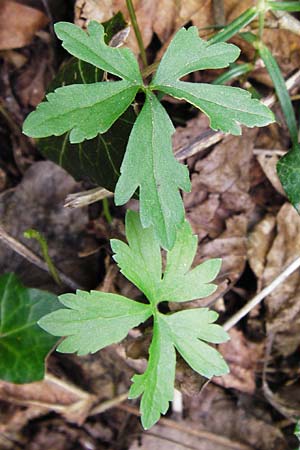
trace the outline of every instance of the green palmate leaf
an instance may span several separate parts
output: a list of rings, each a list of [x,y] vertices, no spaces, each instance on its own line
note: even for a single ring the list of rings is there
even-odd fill
[[[38,327],[37,322],[41,317],[59,307],[59,303],[56,296],[47,292],[35,289],[29,289],[25,288],[14,274],[6,274],[0,277],[0,379],[15,383],[27,383],[40,380],[44,377],[45,367],[45,358],[58,339],[46,333]]]
[[[167,263],[164,275],[156,294],[156,302],[166,301],[179,302],[189,301],[209,296],[216,290],[217,285],[209,283],[215,279],[221,268],[221,259],[211,259],[199,265],[195,268],[190,270],[191,265],[195,256],[197,247],[197,237],[192,235],[192,231],[188,222],[185,222],[178,231],[176,240],[173,248],[167,255]]]
[[[197,237],[192,234],[191,226],[186,220],[177,231],[173,249],[167,252],[167,262],[164,274],[162,272],[162,263],[159,243],[152,227],[145,229],[142,225],[138,214],[132,211],[127,211],[126,220],[126,234],[129,245],[116,239],[111,240],[111,247],[115,254],[114,258],[120,268],[122,273],[142,291],[153,305],[163,301],[185,302],[204,297],[213,293],[216,289],[216,285],[211,283],[219,272],[221,265],[221,259],[211,259],[190,270],[197,248]]]
[[[142,84],[142,80],[137,61],[132,51],[126,48],[113,48],[108,46],[105,42],[105,31],[102,25],[95,21],[91,21],[88,26],[88,33],[84,32],[82,29],[75,25],[67,22],[60,22],[55,25],[55,32],[59,39],[63,41],[63,47],[72,55],[103,70],[127,80],[135,84]]]
[[[128,210],[126,216],[126,235],[129,246],[121,241],[114,239],[110,241],[113,252],[115,253],[114,258],[120,268],[123,275],[140,289],[146,296],[150,302],[155,302],[155,296],[157,292],[157,287],[161,280],[162,268],[161,253],[159,243],[154,232],[153,227],[143,228],[138,214],[132,211]]]
[[[46,157],[57,163],[71,174],[76,180],[88,180],[113,192],[118,179],[120,175],[120,168],[125,151],[128,139],[136,116],[132,107],[121,116],[105,134],[99,135],[93,139],[77,144],[70,144],[68,133],[58,137],[54,136],[39,140],[38,145],[39,151]]]
[[[241,133],[240,123],[249,127],[266,125],[274,121],[274,115],[269,109],[257,100],[251,98],[250,94],[242,89],[225,86],[217,86],[205,84],[178,81],[182,76],[199,69],[226,67],[238,57],[239,49],[233,45],[224,43],[212,44],[197,37],[197,29],[193,27],[187,30],[182,29],[175,36],[168,48],[159,66],[156,74],[150,86],[151,89],[160,91],[179,99],[187,101],[205,113],[210,118],[210,125],[213,129],[237,135]],[[194,47],[197,51],[193,52]]]
[[[39,325],[45,330],[55,336],[68,336],[58,347],[58,351],[66,353],[70,353],[77,352],[80,356],[90,352],[93,353],[113,343],[117,343],[126,337],[130,329],[135,327],[146,320],[151,314],[150,306],[138,303],[123,296],[95,291],[89,293],[82,291],[77,291],[77,294],[64,294],[59,297],[60,302],[69,309],[60,309],[44,317],[39,321]]]
[[[132,102],[138,90],[138,86],[132,86],[130,82],[124,80],[113,82],[103,82],[81,85],[72,85],[60,88],[46,96],[48,101],[40,104],[35,111],[30,114],[24,122],[23,131],[26,135],[37,138],[55,135],[57,136],[71,130],[69,138],[71,143],[79,143],[86,139],[94,138],[99,133],[103,133],[109,129],[112,125],[124,112]]]
[[[162,272],[162,259],[158,240],[152,227],[143,228],[138,213],[127,210],[126,221],[126,234],[129,245],[117,240],[111,240],[114,256],[123,274],[145,294],[150,304],[145,305],[118,295],[93,291],[90,293],[79,291],[75,294],[60,295],[60,301],[67,309],[61,309],[46,316],[39,321],[40,326],[55,336],[67,336],[57,349],[62,352],[84,354],[97,351],[106,346],[119,341],[125,337],[130,329],[147,320],[150,316],[154,317],[153,339],[149,351],[149,360],[145,374],[134,376],[129,398],[135,398],[142,395],[141,408],[143,427],[149,428],[167,411],[169,402],[173,398],[176,358],[175,349],[196,372],[207,377],[228,373],[228,367],[219,353],[206,343],[220,343],[227,340],[228,336],[222,328],[214,323],[219,315],[205,308],[183,311],[168,315],[161,314],[155,306],[163,300],[185,301],[210,294],[216,287],[210,284],[220,268],[220,260],[207,261],[190,271],[197,245],[197,239],[192,233],[190,226],[186,221],[177,231],[175,244],[171,252],[167,252],[167,262],[164,276]]]
[[[186,167],[177,162],[173,155],[171,138],[174,128],[166,112],[155,96],[151,92],[147,92],[145,103],[133,127],[128,143],[126,153],[121,168],[121,175],[115,190],[115,204],[120,205],[126,203],[139,187],[141,221],[144,228],[153,225],[161,244],[164,248],[169,249],[173,246],[178,225],[184,221],[184,210],[179,188],[189,192],[190,188],[189,174]]]
[[[260,126],[264,126],[274,121],[274,115],[270,110],[256,99],[252,99],[250,94],[246,91],[239,88],[196,83],[192,83],[179,81],[174,81],[162,86],[156,86],[157,89],[176,98],[185,100],[201,110],[209,117],[211,128],[235,135],[241,135],[241,128],[239,124],[247,125],[249,127]]]
[[[221,326],[213,324],[218,317],[217,313],[206,308],[200,308],[198,309],[192,309],[178,312],[164,318],[169,327],[173,342],[176,348],[189,365],[199,374],[208,378],[221,375],[228,373],[229,369],[222,356],[215,350],[204,342],[221,343],[226,341],[230,338]]]
[[[298,146],[291,150],[279,160],[277,164],[277,172],[282,185],[290,201],[297,211],[300,213],[300,147]]]
[[[237,59],[240,53],[240,49],[234,45],[225,43],[213,44],[201,39],[199,36],[197,27],[194,26],[187,29],[183,28],[178,31],[166,51],[161,61],[153,80],[153,85],[159,85],[167,83],[171,80],[177,80],[185,75],[198,70],[210,69],[214,69],[226,67],[231,63]]]
[[[145,429],[151,428],[153,424],[159,420],[161,414],[165,414],[169,407],[169,402],[173,399],[174,391],[175,372],[176,358],[175,349],[169,334],[169,329],[165,322],[158,316],[154,322],[153,337],[149,350],[149,359],[146,371],[141,375],[135,375],[132,380],[133,382],[129,394],[130,399],[136,398],[142,395],[142,398],[140,407],[142,424]]]
[[[38,140],[38,149],[45,157],[50,159],[65,169],[77,180],[88,180],[113,192],[120,174],[120,168],[131,129],[136,118],[133,108],[131,106],[112,126],[107,132],[96,137],[78,144],[70,144],[68,133],[58,136],[52,136]],[[63,85],[93,83],[102,81],[103,71],[87,63],[72,57],[68,62],[63,65],[55,78],[49,87],[49,92]]]
[[[142,422],[145,429],[150,428],[168,408],[168,404],[173,398],[173,387],[175,375],[175,347],[192,368],[200,374],[209,378],[215,375],[222,375],[228,372],[228,367],[221,355],[203,341],[218,343],[228,340],[228,335],[220,326],[212,324],[219,315],[204,308],[185,311],[166,316],[159,313],[155,316],[152,341],[149,351],[149,360],[146,371],[141,375],[134,375],[133,384],[130,390],[129,398],[135,398],[142,394],[141,406]]]

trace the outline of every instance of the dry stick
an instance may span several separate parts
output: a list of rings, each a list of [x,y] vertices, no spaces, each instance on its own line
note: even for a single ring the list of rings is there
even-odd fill
[[[282,283],[295,271],[300,268],[300,257],[298,257],[282,272],[266,287],[261,291],[253,298],[242,308],[227,321],[224,323],[223,328],[227,331],[233,327],[267,296],[272,292]]]
[[[185,146],[180,148],[175,152],[175,156],[177,160],[181,161],[186,159],[198,153],[207,149],[213,145],[221,141],[226,135],[220,131],[216,132],[212,130],[207,130],[198,137],[193,140],[192,142]],[[296,73],[286,80],[286,86],[289,92],[291,90],[300,84],[300,69]],[[276,103],[277,99],[276,95],[272,95],[267,97],[262,101],[266,106],[271,107]]]
[[[253,448],[248,445],[232,440],[226,437],[217,435],[207,431],[197,430],[186,426],[173,420],[166,418],[160,418],[159,425],[165,426],[176,430],[199,438],[200,439],[205,439],[227,448],[231,450],[253,450]],[[137,408],[131,407],[126,404],[121,404],[116,407],[124,411],[137,416],[140,416],[140,412]]]
[[[44,260],[37,255],[31,250],[23,244],[17,240],[5,231],[4,229],[0,224],[0,240],[6,245],[14,251],[29,261],[40,269],[45,271],[51,275],[48,266]],[[79,284],[59,270],[57,270],[60,278],[64,284],[68,286],[73,290],[79,289],[83,289]]]

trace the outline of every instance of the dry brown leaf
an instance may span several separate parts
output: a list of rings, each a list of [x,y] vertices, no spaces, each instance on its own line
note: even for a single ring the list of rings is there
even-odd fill
[[[265,269],[266,262],[266,258],[272,244],[273,240],[275,236],[276,218],[272,215],[268,214],[258,223],[256,224],[254,228],[249,235],[248,240],[248,258],[249,264],[251,268],[260,281],[261,278]],[[258,290],[260,290],[262,286],[258,285]]]
[[[28,406],[32,406],[46,410],[52,410],[61,413],[68,420],[79,424],[83,423],[96,399],[94,395],[81,391],[73,385],[50,376],[44,380],[28,384],[18,385],[10,383],[4,381],[0,381],[0,399],[11,403]]]
[[[184,399],[185,413],[197,427],[211,431],[217,435],[230,437],[230,439],[249,445],[251,449],[268,450],[287,450],[287,445],[281,431],[271,424],[268,407],[256,402],[255,396],[250,396],[242,394],[236,393],[237,399],[231,392],[210,383],[199,393]],[[201,446],[202,440],[199,446],[201,450],[207,448]]]
[[[195,25],[200,28],[213,24],[213,16],[211,0],[204,0],[200,2],[197,0],[135,0],[133,2],[137,18],[145,47],[147,48],[151,41],[155,32],[162,43],[166,43],[177,29],[191,21]],[[77,0],[75,6],[75,23],[83,27],[91,20],[97,20],[101,22],[108,20],[117,12],[121,11],[127,21],[130,22],[125,0]],[[129,35],[127,43],[135,53],[139,53],[138,46],[133,31]]]
[[[48,17],[41,11],[19,3],[12,0],[1,0],[0,7],[0,49],[3,50],[23,47],[29,44],[32,40],[36,32],[45,27],[49,21]]]
[[[219,350],[230,367],[230,373],[221,377],[215,377],[214,382],[217,384],[226,388],[233,388],[241,392],[252,394],[255,392],[256,386],[255,378],[258,361],[262,359],[264,354],[263,344],[252,343],[248,340],[247,340],[242,332],[236,329],[233,329],[229,332],[231,340],[218,346]]]
[[[274,333],[275,337],[274,346],[281,354],[285,356],[294,352],[300,343],[300,275],[298,270],[291,275],[271,294],[266,298],[265,303],[267,310],[267,331]],[[266,266],[262,276],[262,282],[263,286],[267,286],[273,279],[279,275],[286,266],[299,256],[300,252],[300,218],[296,211],[291,204],[287,203],[282,206],[276,218],[277,226],[277,233],[267,257]]]
[[[283,189],[280,181],[277,174],[276,167],[277,163],[279,159],[279,155],[273,154],[275,155],[263,154],[264,153],[257,155],[257,159],[264,172],[266,176],[277,191],[277,192],[286,197],[286,195]]]
[[[228,137],[221,144],[217,145],[210,154],[196,163],[194,168],[195,172],[192,176],[192,192],[184,195],[184,201],[187,212],[187,216],[195,233],[199,236],[199,246],[195,263],[199,263],[205,259],[215,257],[223,257],[222,267],[219,281],[225,280],[215,295],[219,296],[228,287],[228,282],[235,283],[245,268],[246,256],[246,236],[248,220],[253,208],[253,203],[249,194],[250,184],[250,172],[253,147],[256,131],[251,130],[244,133],[243,137]]]

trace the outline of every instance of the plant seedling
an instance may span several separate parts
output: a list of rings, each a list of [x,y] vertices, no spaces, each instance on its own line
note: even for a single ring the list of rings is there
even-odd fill
[[[129,107],[139,91],[145,93],[145,101],[131,131],[121,169],[121,173],[115,191],[115,205],[125,204],[139,188],[141,224],[146,228],[153,225],[162,247],[170,250],[175,242],[176,230],[184,222],[184,209],[179,190],[189,191],[191,187],[187,168],[176,161],[172,152],[172,137],[174,127],[167,113],[155,94],[157,92],[170,95],[178,99],[185,100],[201,110],[208,116],[213,129],[237,135],[241,133],[240,123],[250,127],[267,125],[275,120],[272,112],[247,92],[239,88],[181,81],[181,78],[195,71],[227,67],[238,58],[240,51],[235,45],[224,43],[210,43],[199,38],[197,27],[183,28],[177,32],[165,53],[150,84],[145,86],[136,60],[130,49],[109,47],[104,40],[105,34],[103,26],[93,20],[88,27],[88,33],[70,23],[60,22],[55,25],[55,32],[63,42],[63,47],[76,57],[120,79],[86,84],[79,84],[62,87],[47,95],[47,101],[43,102],[25,120],[23,131],[28,136],[39,138],[53,135],[57,136],[69,132],[70,143],[81,143],[86,139],[92,139],[100,133],[105,133]]]
[[[213,293],[217,287],[212,282],[220,270],[221,259],[213,259],[206,261],[190,270],[197,248],[197,237],[193,235],[190,225],[185,221],[178,230],[173,249],[167,253],[166,268],[162,274],[162,260],[159,242],[152,226],[146,229],[142,227],[138,213],[128,210],[126,217],[126,233],[128,244],[116,239],[110,240],[115,259],[123,275],[140,289],[148,300],[146,304],[135,301],[120,295],[95,291],[87,292],[79,291],[75,294],[64,294],[58,298],[65,307],[45,316],[37,322],[44,330],[55,336],[67,336],[58,346],[57,350],[64,353],[71,353],[75,352],[79,355],[96,352],[109,345],[123,340],[130,330],[152,317],[153,321],[153,336],[149,351],[149,359],[146,371],[141,375],[135,375],[128,398],[135,398],[142,395],[141,405],[142,423],[145,429],[150,428],[160,417],[160,413],[165,414],[173,397],[175,376],[176,350],[196,372],[208,378],[228,373],[228,367],[223,358],[208,342],[216,344],[228,340],[228,336],[221,326],[214,324],[219,314],[206,308],[190,309],[169,314],[162,314],[159,309],[159,304],[163,302],[184,302],[205,297]]]

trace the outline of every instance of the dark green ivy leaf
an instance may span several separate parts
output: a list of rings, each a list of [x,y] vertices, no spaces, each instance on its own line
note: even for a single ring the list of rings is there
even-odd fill
[[[300,147],[295,147],[280,159],[277,164],[277,173],[284,189],[290,201],[299,214],[300,212]]]
[[[0,281],[0,379],[10,382],[17,383],[28,383],[43,379],[45,368],[45,358],[57,341],[57,339],[45,332],[37,325],[37,321],[43,316],[59,308],[60,305],[56,296],[47,292],[35,289],[28,289],[24,287],[15,275],[11,273],[1,276]]]

